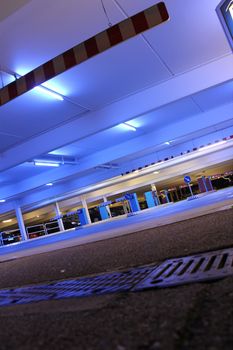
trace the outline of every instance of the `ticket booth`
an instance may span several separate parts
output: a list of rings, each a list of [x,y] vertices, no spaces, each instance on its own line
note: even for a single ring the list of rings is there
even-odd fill
[[[112,204],[112,201],[109,201],[101,203],[98,207],[100,215],[102,220],[105,220],[110,218],[110,214],[108,208],[109,205]]]
[[[85,208],[81,208],[77,210],[77,212],[81,226],[85,225],[89,223],[87,217],[86,210]]]
[[[156,191],[149,191],[144,193],[148,208],[155,207],[153,206],[158,206],[160,203],[160,201]]]
[[[137,195],[136,193],[129,193],[127,194],[126,194],[122,197],[116,199],[115,202],[123,202],[127,201],[129,205],[131,212],[141,211],[140,210],[140,208],[138,200]]]

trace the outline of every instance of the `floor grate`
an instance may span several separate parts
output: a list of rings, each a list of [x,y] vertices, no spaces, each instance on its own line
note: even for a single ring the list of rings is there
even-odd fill
[[[233,275],[233,248],[216,251],[180,258],[166,260],[160,264],[134,268],[125,271],[109,273],[88,277],[59,281],[46,284],[28,286],[17,288],[0,290],[0,306],[5,306],[17,304],[24,304],[47,300],[55,300],[74,297],[83,297],[117,292],[138,291],[150,288],[161,288],[196,282],[214,280]]]
[[[0,306],[15,304],[22,304],[45,300],[69,298],[72,297],[84,297],[94,295],[99,295],[109,293],[128,291],[140,281],[143,279],[157,267],[155,266],[149,266],[147,267],[143,267],[131,269],[127,271],[110,273],[91,277],[81,278],[56,282],[42,285],[38,285],[11,289],[0,290]]]
[[[213,280],[233,275],[233,248],[221,250],[175,259],[169,259],[160,264],[157,269],[151,272],[150,275],[136,285],[132,290],[136,291],[149,288],[161,288],[175,286],[183,284]]]

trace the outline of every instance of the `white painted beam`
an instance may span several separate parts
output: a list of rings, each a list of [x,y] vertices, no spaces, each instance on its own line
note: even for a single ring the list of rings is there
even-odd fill
[[[137,117],[157,108],[215,85],[220,84],[233,78],[233,58],[231,54],[224,57],[183,74],[174,77],[161,84],[151,87],[96,111],[88,112],[83,113],[79,118],[24,142],[8,150],[1,154],[0,171],[2,171],[26,161],[34,158],[39,155],[44,154],[88,136],[110,128],[118,124]]]

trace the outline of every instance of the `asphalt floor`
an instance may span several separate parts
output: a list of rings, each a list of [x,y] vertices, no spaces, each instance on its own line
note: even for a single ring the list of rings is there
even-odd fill
[[[233,349],[233,276],[219,281],[186,285],[172,288],[150,290],[134,293],[120,293],[83,298],[47,301],[23,305],[16,305],[0,308],[0,349],[51,349],[110,350],[201,349],[217,350],[221,348],[225,350]],[[0,263],[0,288],[6,288],[89,275],[157,262],[171,258],[233,246],[233,208],[200,217],[111,239]]]

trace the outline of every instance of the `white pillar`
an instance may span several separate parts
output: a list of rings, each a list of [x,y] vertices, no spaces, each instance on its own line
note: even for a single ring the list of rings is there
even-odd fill
[[[109,206],[106,206],[107,211],[108,211],[110,219],[112,217],[111,212]],[[106,202],[108,201],[106,196],[103,196],[103,201]]]
[[[57,217],[59,217],[61,214],[60,208],[58,202],[55,202],[54,205],[54,209]],[[57,219],[59,228],[60,231],[64,231],[65,230],[64,227],[62,218],[59,218]]]
[[[91,224],[91,220],[87,204],[85,197],[80,196],[82,197],[80,197],[81,201],[82,207],[85,208],[88,222],[88,224]]]
[[[155,184],[151,184],[151,190],[153,191],[157,191],[156,186]]]
[[[18,224],[18,225],[20,232],[22,240],[27,240],[28,238],[25,227],[22,213],[21,209],[17,204],[15,207],[15,211]]]

